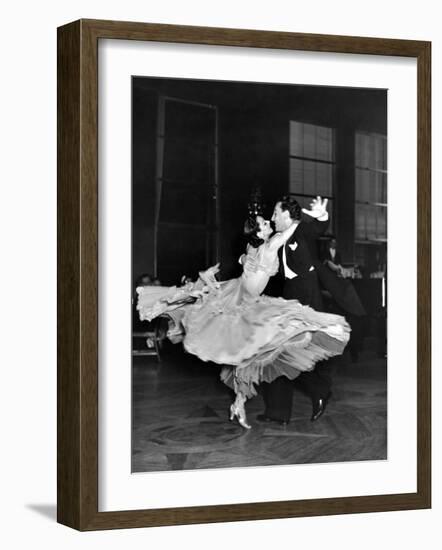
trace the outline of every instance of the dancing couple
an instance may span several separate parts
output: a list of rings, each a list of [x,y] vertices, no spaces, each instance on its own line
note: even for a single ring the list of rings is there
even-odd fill
[[[245,411],[245,401],[257,394],[256,386],[262,384],[266,387],[264,394],[266,410],[259,420],[285,422],[281,415],[290,415],[292,392],[290,381],[313,370],[316,363],[342,353],[349,338],[350,328],[343,317],[320,312],[320,292],[312,258],[312,242],[326,230],[328,220],[327,199],[315,198],[310,206],[310,210],[302,210],[311,218],[311,222],[301,221],[301,207],[293,198],[284,198],[276,204],[272,219],[277,230],[274,234],[270,222],[259,215],[248,219],[244,227],[244,234],[248,242],[245,253],[240,257],[243,272],[239,278],[218,282],[215,276],[219,269],[218,265],[200,273],[196,283],[188,283],[181,287],[142,287],[137,289],[140,320],[151,320],[160,315],[167,315],[170,320],[169,338],[174,342],[182,341],[185,349],[201,359],[223,365],[220,379],[235,391],[236,397],[230,408],[230,420],[237,419],[242,427],[249,429]],[[284,297],[274,298],[262,294],[270,278],[277,273],[279,268],[285,276]],[[290,389],[283,389],[282,404],[284,411],[278,410],[281,391],[285,381]]]

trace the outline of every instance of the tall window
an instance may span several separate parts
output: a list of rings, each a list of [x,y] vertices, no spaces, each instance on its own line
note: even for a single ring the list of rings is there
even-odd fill
[[[302,207],[308,207],[312,199],[318,195],[329,199],[328,208],[330,219],[330,230],[333,231],[333,185],[335,169],[335,134],[333,129],[326,127],[294,121],[290,121],[290,158],[289,191],[295,195]]]
[[[385,251],[387,239],[387,137],[379,134],[358,132],[355,135],[355,227],[356,261],[364,265],[376,263],[385,264]],[[371,265],[369,269],[376,269],[376,265]]]

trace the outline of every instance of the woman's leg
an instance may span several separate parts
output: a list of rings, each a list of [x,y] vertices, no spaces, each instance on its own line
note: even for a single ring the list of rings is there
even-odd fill
[[[237,377],[236,368],[234,374],[234,388],[236,396],[234,403],[230,407],[230,420],[232,421],[236,417],[240,425],[246,429],[250,429],[251,427],[247,422],[246,414],[245,409],[245,403],[247,399],[246,395],[241,389],[241,385],[240,381]]]
[[[251,427],[247,422],[246,414],[245,409],[245,404],[246,398],[242,393],[238,393],[234,402],[230,407],[230,420],[232,421],[236,417],[240,425],[246,429],[250,429]]]

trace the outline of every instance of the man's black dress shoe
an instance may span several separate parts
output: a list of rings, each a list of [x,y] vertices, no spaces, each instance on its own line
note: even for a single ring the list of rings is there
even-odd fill
[[[278,424],[282,426],[287,426],[289,423],[289,421],[279,419],[275,419],[268,416],[264,414],[260,414],[258,415],[257,415],[256,419],[258,422],[267,423],[273,422]]]
[[[313,408],[311,420],[312,422],[318,420],[322,415],[325,411],[327,403],[331,396],[331,392],[327,392],[329,393],[323,398],[320,398],[313,401]]]

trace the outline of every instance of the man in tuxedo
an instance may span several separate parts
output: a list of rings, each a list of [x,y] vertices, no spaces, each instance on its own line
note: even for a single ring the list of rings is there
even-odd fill
[[[327,199],[322,200],[320,196],[313,200],[310,206],[310,210],[302,209],[297,201],[292,197],[288,196],[277,202],[275,206],[272,218],[276,231],[282,231],[295,224],[296,228],[292,236],[283,247],[279,250],[280,272],[284,280],[282,295],[286,299],[296,299],[318,311],[323,311],[322,298],[315,266],[318,261],[316,249],[316,239],[325,232],[328,226]],[[311,398],[313,407],[311,420],[315,422],[323,413],[331,393],[331,381],[321,363],[317,364],[313,371],[301,373],[293,382],[283,375],[272,382],[262,384],[262,390],[265,406],[265,410],[263,414],[258,415],[257,420],[263,422],[275,422],[285,425],[289,423],[292,409],[293,385],[300,387]],[[301,212],[307,214],[311,220],[307,221],[301,220]]]

